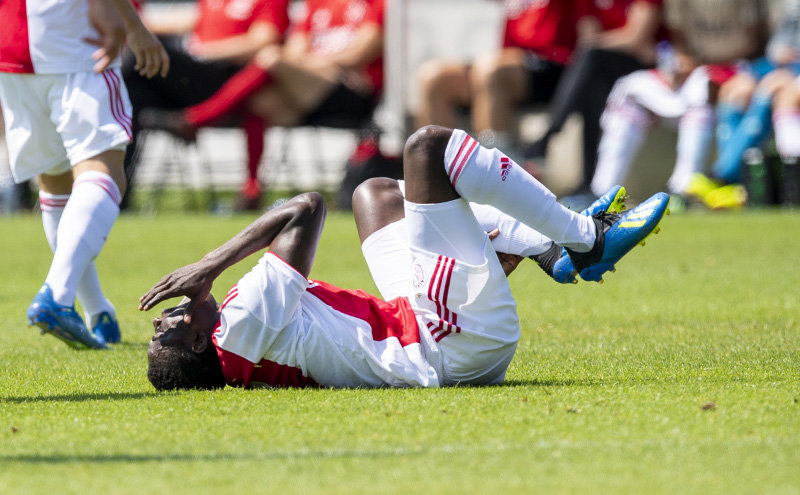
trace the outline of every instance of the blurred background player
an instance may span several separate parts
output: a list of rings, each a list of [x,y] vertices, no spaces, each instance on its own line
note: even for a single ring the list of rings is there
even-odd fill
[[[662,21],[662,0],[585,0],[579,12],[585,12],[579,22],[578,48],[573,60],[566,69],[557,86],[550,105],[548,126],[541,138],[529,145],[523,152],[524,159],[544,167],[549,140],[560,131],[570,114],[576,111],[582,116],[582,178],[575,190],[568,194],[573,195],[587,192],[595,170],[600,133],[600,118],[614,83],[621,77],[637,70],[653,67],[656,62],[656,41],[665,37]]]
[[[147,127],[164,129],[190,138],[198,128],[216,123],[234,113],[245,110],[259,116],[268,125],[290,127],[304,125],[316,125],[347,128],[361,126],[372,114],[383,87],[383,55],[384,0],[306,0],[304,14],[292,26],[284,47],[271,47],[260,51],[253,60],[210,97],[179,112],[144,112],[140,122]],[[262,193],[259,187],[248,197],[250,209],[256,209]]]
[[[38,175],[44,230],[54,256],[44,284],[27,311],[28,322],[78,348],[103,348],[106,342],[119,342],[120,334],[114,308],[102,292],[93,259],[98,255],[119,213],[118,205],[126,184],[123,169],[124,151],[131,134],[130,107],[119,69],[118,54],[124,38],[136,57],[136,70],[145,77],[166,74],[169,68],[168,57],[160,44],[144,26],[127,0],[73,0],[53,3],[39,0],[11,0],[0,3],[0,18],[14,27],[0,30],[0,99],[3,109],[11,168],[15,181],[21,182]],[[77,292],[92,327],[91,333],[73,307]]]
[[[714,116],[713,108],[720,90],[736,72],[737,62],[758,57],[763,51],[768,33],[768,12],[763,0],[738,0],[734,2],[684,2],[680,0],[666,0],[665,10],[671,44],[660,43],[659,66],[658,71],[637,71],[619,80],[610,95],[602,120],[603,133],[598,149],[598,163],[591,185],[591,196],[568,199],[578,208],[603,192],[603,185],[622,183],[655,117],[659,117],[678,125],[677,163],[667,185],[677,206],[688,193],[693,174],[704,168],[713,135]]]
[[[737,74],[724,84],[720,91],[717,109],[718,118],[717,139],[718,157],[712,169],[713,180],[703,176],[695,176],[691,186],[691,193],[711,208],[740,207],[744,202],[745,194],[741,186],[737,185],[742,179],[743,159],[746,150],[760,146],[774,129],[776,145],[780,156],[791,162],[795,161],[797,145],[798,116],[793,109],[794,103],[795,78],[800,71],[800,0],[785,0],[780,5],[778,26],[771,37],[764,57],[742,65]]]
[[[133,68],[133,62],[129,57],[124,63],[123,72],[133,106],[133,140],[126,158],[126,170],[128,181],[134,177],[138,154],[139,116],[143,108],[183,109],[207,99],[226,83],[262,49],[279,45],[283,42],[288,23],[288,0],[198,0],[194,9],[181,15],[168,14],[150,16],[146,22],[162,39],[172,61],[172,68],[167,78],[158,80],[143,78]],[[257,168],[263,154],[265,125],[260,118],[251,114],[244,114],[241,124],[245,132],[247,143],[247,178],[240,189],[244,198],[261,188],[256,175]],[[179,135],[186,139],[194,139],[193,135]]]
[[[549,102],[566,65],[570,62],[577,38],[576,25],[579,14],[571,2],[552,0],[535,1],[507,0],[503,2],[505,22],[501,52],[477,58],[472,64],[442,60],[427,61],[418,71],[422,99],[416,115],[416,126],[434,124],[455,127],[458,123],[458,110],[462,107],[471,107],[471,128],[479,141],[487,146],[512,151],[516,143],[516,114],[520,105]]]

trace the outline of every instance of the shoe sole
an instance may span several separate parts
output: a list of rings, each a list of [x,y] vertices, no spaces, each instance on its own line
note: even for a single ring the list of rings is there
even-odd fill
[[[50,334],[62,341],[69,346],[77,350],[92,349],[102,349],[105,347],[91,347],[78,340],[70,333],[65,330],[63,330],[61,326],[49,312],[41,309],[36,311],[32,317],[29,314],[28,326],[37,326],[40,330],[40,334]]]
[[[665,204],[664,211],[660,216],[654,227],[641,239],[619,254],[615,254],[609,260],[605,261],[601,260],[580,272],[580,277],[587,281],[597,282],[600,284],[604,283],[603,274],[607,272],[616,272],[615,265],[619,260],[625,256],[634,248],[638,245],[645,246],[647,240],[650,236],[659,234],[662,228],[660,227],[664,217],[670,214],[668,196],[666,201],[662,202]],[[647,205],[647,202],[641,206]],[[653,207],[658,209],[658,206]]]

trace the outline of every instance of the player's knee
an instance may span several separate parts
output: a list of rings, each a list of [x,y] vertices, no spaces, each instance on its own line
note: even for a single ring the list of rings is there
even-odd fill
[[[354,214],[369,214],[368,212],[376,210],[382,205],[392,205],[399,202],[402,209],[402,202],[403,198],[397,180],[383,177],[377,177],[368,179],[357,186],[352,195],[352,203]]]
[[[429,157],[432,152],[440,149],[443,151],[452,133],[452,130],[438,125],[427,125],[420,128],[411,135],[407,140],[405,144],[404,156],[408,157],[410,156],[420,158],[425,157]]]

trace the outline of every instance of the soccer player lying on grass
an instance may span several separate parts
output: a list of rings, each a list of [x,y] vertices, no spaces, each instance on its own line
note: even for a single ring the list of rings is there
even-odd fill
[[[397,296],[388,302],[360,291],[340,289],[324,282],[308,280],[326,211],[319,193],[305,193],[268,212],[231,239],[196,262],[169,274],[140,298],[140,309],[148,310],[163,300],[182,295],[190,299],[154,319],[155,332],[148,351],[148,377],[157,389],[212,388],[225,386],[325,386],[329,387],[426,386],[502,383],[521,333],[516,308],[503,268],[487,235],[466,200],[492,205],[563,247],[573,268],[583,279],[595,280],[653,231],[666,211],[668,196],[661,192],[635,209],[620,214],[601,212],[594,216],[580,215],[561,206],[553,194],[499,151],[480,146],[463,131],[431,126],[418,130],[406,143],[404,160],[405,194],[402,222],[395,207],[380,207],[368,190],[356,193],[357,221],[369,263],[381,289]],[[218,306],[210,295],[213,280],[231,265],[266,247],[270,248]],[[374,267],[396,263],[402,258],[406,270]],[[388,232],[396,236],[396,242],[386,242]],[[384,253],[380,245],[400,251]]]

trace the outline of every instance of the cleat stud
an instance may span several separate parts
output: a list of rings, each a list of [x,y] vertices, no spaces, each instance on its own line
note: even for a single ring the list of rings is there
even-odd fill
[[[615,273],[616,272],[616,268],[614,267],[610,269],[611,274],[612,273]]]
[[[604,280],[601,278],[598,282],[598,284],[602,285],[603,283],[604,285]]]
[[[573,279],[571,283],[574,284],[578,284],[578,280],[577,279]]]
[[[656,227],[653,232],[655,234],[661,233],[659,232],[661,231],[660,227]]]

